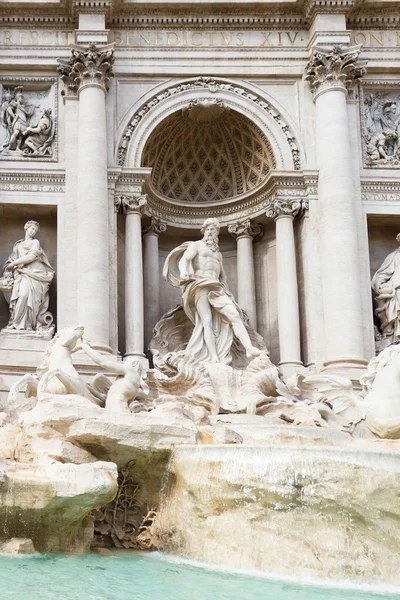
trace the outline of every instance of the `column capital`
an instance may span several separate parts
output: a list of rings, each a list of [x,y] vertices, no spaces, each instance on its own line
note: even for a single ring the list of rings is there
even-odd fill
[[[144,209],[147,204],[147,195],[140,195],[136,196],[132,195],[121,195],[121,204],[122,210],[125,215],[136,213],[142,216]]]
[[[272,218],[276,220],[282,217],[290,217],[294,218],[298,215],[302,213],[306,208],[306,204],[301,198],[283,197],[278,196],[271,200],[266,204],[266,217]]]
[[[304,79],[309,82],[315,100],[319,94],[333,89],[340,90],[345,92],[353,86],[356,80],[360,79],[366,72],[367,60],[359,60],[361,45],[349,47],[334,45],[332,49],[329,49],[317,46],[312,50],[312,54],[305,68],[305,74]]]
[[[160,219],[156,217],[151,217],[151,218],[142,223],[142,230],[143,236],[150,234],[159,235],[167,230],[167,224]]]
[[[109,80],[113,76],[112,67],[114,60],[114,43],[98,48],[96,43],[90,43],[88,47],[74,46],[71,47],[71,56],[68,60],[62,59],[58,59],[58,70],[61,74],[61,78],[66,88],[68,94],[73,95],[79,94],[82,89],[87,86],[94,86],[102,88],[106,92],[109,88]]]
[[[117,196],[114,196],[114,209],[116,214],[120,213],[122,208],[122,200],[123,196],[119,195],[115,195]]]
[[[262,225],[249,219],[243,221],[239,221],[236,223],[228,226],[228,230],[231,235],[236,239],[243,237],[247,237],[253,240],[263,237],[264,229]]]

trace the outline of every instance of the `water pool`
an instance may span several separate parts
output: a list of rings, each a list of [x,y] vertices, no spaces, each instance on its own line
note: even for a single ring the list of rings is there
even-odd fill
[[[400,598],[398,594],[386,592],[381,594],[356,588],[346,589],[319,588],[222,571],[216,571],[156,554],[128,553],[122,552],[113,557],[94,554],[86,555],[58,555],[52,554],[32,556],[0,556],[1,589],[0,600],[191,600],[379,600]]]

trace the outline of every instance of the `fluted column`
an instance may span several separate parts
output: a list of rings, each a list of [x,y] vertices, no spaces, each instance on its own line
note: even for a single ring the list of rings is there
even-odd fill
[[[109,290],[110,286],[108,233],[109,219],[109,209],[107,179],[107,147],[105,99],[113,61],[113,46],[97,48],[95,44],[90,44],[88,48],[73,46],[70,61],[59,61],[59,68],[64,82],[71,88],[76,87],[79,98],[78,143],[77,227],[78,254],[77,269],[77,314],[79,322],[85,327],[85,334],[91,341],[109,351]]]
[[[142,212],[147,202],[146,195],[136,196],[125,195],[121,196],[123,212],[126,216],[125,237],[125,312],[126,356],[133,356],[139,358],[144,358],[144,311],[143,278],[143,264],[142,245],[141,224]]]
[[[360,290],[361,282],[357,238],[357,214],[354,195],[350,141],[346,99],[348,88],[365,73],[365,61],[358,61],[360,47],[344,47],[336,46],[331,50],[316,47],[306,68],[306,78],[310,83],[316,107],[316,141],[319,172],[318,194],[319,206],[319,223],[322,279],[321,288],[324,316],[325,342],[325,368],[337,371],[348,371],[364,367],[363,317]]]
[[[237,267],[238,289],[238,302],[240,307],[245,310],[249,318],[249,323],[252,328],[257,330],[256,292],[255,281],[255,275],[253,249],[253,241],[263,236],[263,228],[261,224],[253,222],[249,219],[228,226],[228,230],[237,242]]]
[[[300,199],[277,198],[268,203],[266,214],[269,218],[274,218],[276,223],[276,260],[277,282],[278,321],[279,335],[280,357],[279,367],[283,375],[288,376],[302,366],[301,356],[299,310],[298,289],[295,244],[293,222],[302,209],[302,203]]]
[[[165,232],[167,227],[160,219],[153,217],[143,225],[143,254],[144,276],[144,298],[145,302],[144,313],[144,328],[145,350],[147,350],[149,344],[152,336],[152,330],[160,317],[159,262],[159,247],[158,242],[160,233]]]
[[[59,330],[77,324],[77,284],[76,277],[78,261],[77,238],[77,186],[78,158],[77,154],[78,144],[78,128],[79,108],[78,97],[76,93],[67,89],[64,95],[65,126],[65,195],[62,202],[58,205],[57,222],[57,325]]]

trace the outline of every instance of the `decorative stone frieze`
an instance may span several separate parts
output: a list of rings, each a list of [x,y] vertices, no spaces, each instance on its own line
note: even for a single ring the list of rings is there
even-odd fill
[[[229,233],[236,239],[243,237],[247,237],[253,240],[259,239],[263,236],[264,230],[262,224],[246,219],[246,220],[229,225],[228,228]]]
[[[295,217],[300,214],[305,208],[302,199],[297,198],[277,197],[273,199],[266,204],[266,216],[270,218],[277,219],[284,216],[288,216]]]
[[[312,55],[306,66],[304,79],[309,81],[311,89],[315,97],[319,94],[329,89],[336,88],[348,90],[353,86],[354,82],[362,77],[366,72],[366,67],[367,61],[363,60],[359,60],[359,55],[361,46],[343,47],[339,45],[335,45],[332,50],[319,47],[314,48]]]
[[[132,213],[138,213],[142,215],[145,207],[147,204],[147,195],[136,196],[124,195],[120,196],[121,200],[122,210],[125,215]]]
[[[167,224],[160,219],[156,217],[152,217],[146,221],[142,222],[142,232],[144,236],[148,234],[152,233],[156,235],[159,235],[167,230]]]
[[[66,87],[68,93],[77,94],[84,86],[97,86],[102,87],[104,91],[108,91],[110,78],[113,77],[112,67],[114,62],[114,44],[98,48],[95,43],[91,43],[87,48],[76,46],[72,46],[72,55],[67,61],[63,59],[58,60],[58,69],[61,74],[61,78]]]

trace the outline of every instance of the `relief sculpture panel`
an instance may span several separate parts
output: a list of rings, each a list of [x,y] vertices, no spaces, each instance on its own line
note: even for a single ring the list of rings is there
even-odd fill
[[[363,113],[363,143],[364,165],[371,168],[400,168],[400,89],[396,90],[369,90],[364,94]]]
[[[0,109],[0,160],[56,160],[56,103],[55,84],[46,81],[41,84],[27,81],[27,85],[9,85],[3,82]]]

